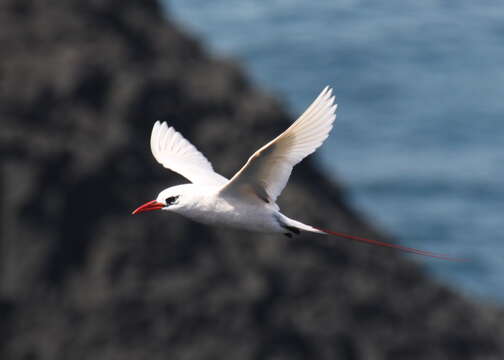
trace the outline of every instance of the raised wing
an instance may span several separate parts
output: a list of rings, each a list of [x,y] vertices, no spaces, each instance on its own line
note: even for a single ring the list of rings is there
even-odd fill
[[[337,106],[334,102],[331,88],[326,87],[308,108],[288,129],[254,153],[247,162],[232,178],[226,186],[222,189],[221,193],[241,196],[254,195],[268,203],[274,203],[286,185],[293,167],[308,155],[312,153],[324,142],[332,128],[332,124],[336,117],[335,113]]]
[[[224,185],[228,180],[214,171],[211,164],[202,153],[197,150],[194,146],[172,127],[168,127],[166,122],[160,123],[158,120],[154,125],[151,135],[150,143],[153,156],[157,161],[165,167],[183,176],[193,183],[197,184],[218,185]]]

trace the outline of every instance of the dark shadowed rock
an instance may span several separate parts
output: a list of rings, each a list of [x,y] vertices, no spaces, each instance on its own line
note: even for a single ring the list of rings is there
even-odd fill
[[[504,359],[502,313],[469,301],[429,279],[418,266],[394,251],[304,234],[295,240],[231,230],[207,228],[172,214],[128,215],[135,206],[154,197],[158,190],[183,180],[154,163],[147,142],[154,120],[167,120],[211,158],[217,170],[229,177],[257,147],[273,137],[291,121],[277,101],[257,90],[234,64],[210,57],[202,46],[165,19],[158,3],[152,0],[117,1],[113,0],[76,1],[6,0],[0,3],[0,150],[0,220],[0,358],[21,360],[96,359]],[[348,208],[341,188],[322,175],[311,158],[299,165],[280,202],[287,214],[307,222],[365,236],[382,237]]]

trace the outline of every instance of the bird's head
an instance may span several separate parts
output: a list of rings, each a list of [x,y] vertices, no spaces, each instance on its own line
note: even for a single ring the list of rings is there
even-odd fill
[[[180,188],[182,186],[175,186],[166,189],[160,192],[155,200],[150,201],[140,206],[131,213],[136,214],[147,211],[158,210],[167,210],[174,211],[178,209],[182,204],[183,192]]]

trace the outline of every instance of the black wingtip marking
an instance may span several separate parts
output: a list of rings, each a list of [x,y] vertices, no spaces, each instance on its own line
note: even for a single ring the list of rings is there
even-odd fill
[[[297,235],[301,234],[300,233],[300,230],[298,228],[290,226],[283,224],[285,225],[282,225],[284,228],[288,230]]]
[[[276,220],[281,227],[289,231],[289,233],[285,233],[283,234],[289,237],[292,237],[292,234],[299,235],[300,233],[300,229],[297,228],[292,226],[287,225],[281,221],[280,217],[276,215],[274,215],[275,220]]]
[[[260,185],[261,184],[253,184],[252,188],[253,188],[254,193],[262,200],[266,203],[270,204],[270,199],[268,194],[265,189],[265,187]]]

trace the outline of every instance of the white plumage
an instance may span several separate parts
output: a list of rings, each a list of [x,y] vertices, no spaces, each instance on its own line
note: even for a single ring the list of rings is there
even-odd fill
[[[315,151],[324,141],[332,128],[332,124],[336,117],[335,112],[338,105],[333,105],[334,97],[330,88],[326,87],[308,108],[288,129],[254,153],[243,167],[235,174],[224,188],[222,192],[229,193],[252,193],[271,202],[275,202],[287,183],[293,167],[304,158]]]
[[[324,234],[329,234],[344,238],[402,250],[413,253],[445,259],[450,259],[445,256],[402,246],[330,231],[322,230],[289,218],[281,213],[276,200],[286,185],[294,166],[320,146],[328,136],[336,117],[335,113],[337,106],[334,101],[331,88],[326,87],[300,117],[281,134],[255,152],[238,172],[229,180],[215,172],[211,164],[204,155],[172,127],[158,121],[154,124],[150,142],[152,154],[157,161],[165,167],[187,178],[191,183],[168,188],[160,192],[157,198],[137,208],[132,214],[160,209],[179,213],[196,221],[213,225],[223,225],[257,231],[277,233],[281,232],[290,237],[294,234],[299,234],[300,230]]]
[[[228,180],[215,172],[211,164],[201,152],[200,152],[178,132],[172,127],[168,127],[165,121],[161,124],[158,120],[154,125],[151,136],[150,144],[152,153],[155,159],[166,168],[178,173],[186,178],[195,184],[224,185]]]

